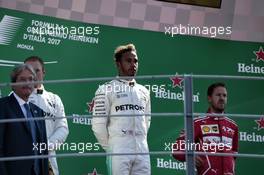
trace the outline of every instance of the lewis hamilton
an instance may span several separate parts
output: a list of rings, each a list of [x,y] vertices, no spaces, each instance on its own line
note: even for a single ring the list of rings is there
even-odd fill
[[[109,175],[151,175],[150,158],[149,154],[139,154],[149,152],[147,140],[147,135],[150,124],[150,118],[151,109],[150,94],[149,90],[135,81],[134,76],[136,75],[138,68],[138,59],[135,47],[132,43],[127,45],[117,47],[114,53],[114,58],[118,71],[119,77],[116,79],[99,86],[95,94],[94,103],[92,125],[92,129],[99,143],[107,153],[115,153],[128,154],[126,155],[111,155],[107,156],[107,166]]]

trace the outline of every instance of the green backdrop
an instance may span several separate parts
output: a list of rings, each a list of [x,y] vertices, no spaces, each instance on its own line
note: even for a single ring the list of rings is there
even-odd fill
[[[76,22],[0,8],[0,83],[9,82],[9,74],[12,68],[9,64],[14,64],[9,61],[23,61],[27,56],[37,55],[43,58],[46,62],[57,60],[57,64],[46,64],[46,80],[70,79],[94,77],[110,77],[116,75],[116,69],[113,60],[113,51],[119,44],[135,43],[139,59],[139,70],[138,75],[165,74],[186,74],[231,75],[256,76],[264,77],[264,58],[259,59],[255,53],[264,47],[264,43],[231,41],[190,36],[178,36],[171,37],[161,32],[155,32]],[[263,114],[264,88],[264,81],[242,80],[234,80],[194,79],[194,112],[205,112],[207,108],[206,90],[209,84],[216,81],[222,81],[226,83],[228,88],[228,102],[226,113]],[[89,115],[86,102],[91,102],[98,85],[105,82],[99,82],[46,84],[46,89],[58,94],[63,101],[67,116]],[[149,146],[151,151],[170,151],[166,145],[174,142],[183,126],[183,116],[153,117],[148,137]],[[172,81],[168,79],[137,80],[142,84],[154,87],[164,87],[166,93],[162,94],[151,90],[152,112],[183,112],[182,86],[173,87]],[[233,118],[239,126],[240,135],[239,142],[239,153],[246,153],[263,154],[264,138],[263,122],[258,122],[254,119]],[[91,129],[90,118],[68,120],[70,133],[66,142],[73,147],[69,150],[59,151],[59,153],[75,153],[83,151],[81,143],[87,143],[88,147],[84,152],[103,152],[99,149]],[[70,157],[58,159],[61,174],[66,175],[78,174],[82,175],[90,173],[96,168],[98,174],[106,174],[105,157]],[[151,155],[152,175],[185,174],[185,165],[175,160],[169,155]],[[251,158],[237,158],[236,172],[240,175],[259,174],[259,167],[263,166],[263,160]],[[42,24],[47,26],[49,22],[51,26],[62,26],[71,29],[71,33],[62,37],[53,35],[43,35],[39,39],[37,34],[31,34],[29,30]],[[88,31],[82,41],[77,41],[74,29],[82,31],[82,27]],[[10,91],[10,87],[1,87],[1,96],[6,96]],[[78,144],[79,150],[73,145]],[[178,98],[170,98],[174,95]]]

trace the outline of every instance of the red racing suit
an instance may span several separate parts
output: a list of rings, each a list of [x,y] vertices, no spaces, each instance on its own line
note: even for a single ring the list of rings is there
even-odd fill
[[[222,116],[219,117],[215,116],[202,116],[204,117],[194,118],[194,132],[195,150],[198,151],[216,153],[214,152],[221,153],[237,153],[238,149],[238,127],[234,121],[226,117]],[[203,162],[201,166],[197,167],[197,171],[198,175],[234,175],[235,173],[234,168],[235,170],[235,157],[231,156],[219,156],[199,155]],[[190,147],[190,143],[185,143],[185,134],[181,133],[179,138],[177,139],[175,144],[173,144],[173,152],[180,151],[184,152],[186,148]],[[180,161],[185,161],[185,154],[173,154],[174,158]]]

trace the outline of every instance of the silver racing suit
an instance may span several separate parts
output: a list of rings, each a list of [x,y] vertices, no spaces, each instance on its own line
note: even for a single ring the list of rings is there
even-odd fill
[[[121,80],[114,80],[99,87],[95,94],[93,111],[92,128],[94,133],[98,141],[105,150],[109,153],[147,153],[149,152],[147,140],[147,135],[150,124],[150,116],[145,114],[151,114],[150,92],[144,86],[137,84],[135,80],[131,81]],[[108,156],[107,161],[108,171],[110,175],[151,175],[150,160],[149,155],[119,155],[117,156]],[[100,117],[100,115],[106,115],[106,117]],[[120,116],[111,116],[109,115],[122,115]]]

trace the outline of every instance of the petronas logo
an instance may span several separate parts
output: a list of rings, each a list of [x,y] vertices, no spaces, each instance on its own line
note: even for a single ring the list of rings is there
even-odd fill
[[[19,28],[23,21],[23,19],[21,18],[11,16],[7,15],[5,15],[2,19],[0,23],[0,44],[5,45],[9,45],[11,42],[16,33],[18,28]]]

